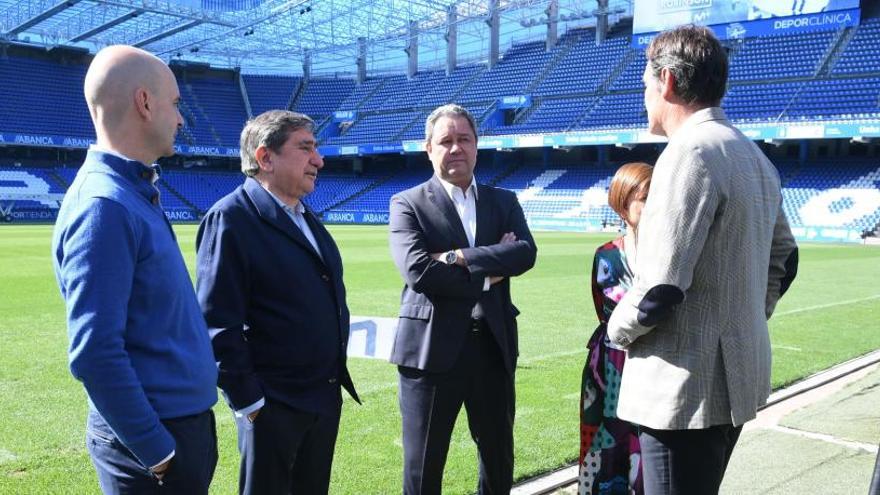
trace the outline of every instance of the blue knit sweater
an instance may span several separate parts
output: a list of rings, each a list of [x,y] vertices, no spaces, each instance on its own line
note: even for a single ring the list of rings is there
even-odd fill
[[[91,149],[63,201],[55,227],[52,247],[56,277],[67,306],[70,370],[84,385],[92,407],[104,418],[122,442],[147,467],[156,465],[175,449],[175,441],[159,420],[202,413],[215,404],[217,372],[208,333],[186,268],[175,237],[158,201],[159,192],[151,182],[152,170],[138,162]]]

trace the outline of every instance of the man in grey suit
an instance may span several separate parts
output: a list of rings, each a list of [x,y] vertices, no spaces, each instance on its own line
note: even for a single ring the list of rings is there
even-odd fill
[[[462,106],[448,105],[437,108],[426,120],[426,149],[435,173],[429,181],[393,196],[390,205],[390,243],[393,259],[405,282],[401,298],[398,327],[390,361],[399,369],[399,400],[403,425],[404,469],[403,490],[405,494],[439,494],[452,430],[463,403],[467,411],[470,432],[478,447],[480,462],[479,493],[507,494],[513,481],[514,374],[517,356],[517,308],[511,303],[509,278],[524,273],[535,264],[536,247],[514,193],[476,183],[473,173],[477,156],[477,135],[473,118]]]
[[[643,77],[650,132],[668,137],[669,142],[655,165],[651,190],[640,221],[634,285],[617,306],[607,325],[610,339],[628,350],[628,360],[623,373],[617,414],[620,418],[639,424],[645,487],[647,494],[716,494],[743,423],[753,418],[769,395],[771,355],[767,319],[797,273],[797,248],[784,215],[778,172],[757,146],[729,123],[719,106],[725,91],[728,71],[727,54],[709,29],[687,25],[658,35],[647,50],[648,63]]]

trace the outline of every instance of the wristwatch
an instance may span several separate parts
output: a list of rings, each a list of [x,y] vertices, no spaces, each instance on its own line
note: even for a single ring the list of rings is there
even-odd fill
[[[456,254],[455,250],[450,250],[444,254],[443,259],[444,263],[449,264],[447,265],[455,264],[458,258],[457,254]]]

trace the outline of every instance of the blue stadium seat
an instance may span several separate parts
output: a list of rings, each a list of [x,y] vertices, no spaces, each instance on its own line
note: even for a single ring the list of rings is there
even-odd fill
[[[481,123],[481,132],[488,134],[538,133],[580,129],[636,128],[645,126],[645,114],[641,100],[644,52],[630,48],[629,36],[613,35],[596,47],[592,30],[572,29],[548,53],[542,41],[513,45],[491,71],[480,65],[459,66],[448,76],[442,70],[422,71],[409,80],[403,75],[373,77],[360,84],[345,77],[314,77],[304,85],[299,77],[244,74],[244,84],[254,115],[271,108],[286,108],[300,89],[295,109],[311,116],[323,129],[328,125],[331,113],[337,110],[357,110],[358,119],[346,132],[327,141],[332,144],[386,144],[392,141],[423,139],[423,121],[433,107],[454,100],[471,108],[481,122],[495,112],[493,105],[500,96],[517,95],[531,89],[533,108],[519,114],[515,123],[506,125],[491,121]],[[741,122],[877,119],[880,114],[880,89],[875,53],[880,46],[880,19],[864,19],[841,54],[830,75],[815,75],[838,36],[832,32],[809,32],[796,35],[753,38],[732,42],[731,81],[723,105],[731,119]],[[94,138],[91,123],[80,92],[86,66],[11,56],[0,60],[0,88],[17,97],[0,99],[0,128],[3,132]],[[232,73],[187,74],[179,74],[185,129],[178,135],[177,144],[235,147],[246,115],[237,79]]]
[[[877,54],[880,50],[880,19],[873,18],[869,19],[863,19],[855,34],[838,59],[832,71],[835,75],[846,75],[869,72],[877,72]]]
[[[258,115],[270,109],[286,109],[292,97],[295,90],[301,82],[301,78],[295,77],[272,75],[244,75],[243,78],[252,112],[254,116]]]

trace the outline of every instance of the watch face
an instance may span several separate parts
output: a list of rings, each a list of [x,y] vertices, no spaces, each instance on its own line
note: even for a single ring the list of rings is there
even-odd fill
[[[455,263],[457,259],[457,254],[453,251],[451,251],[445,254],[445,262],[448,264],[453,264]]]

